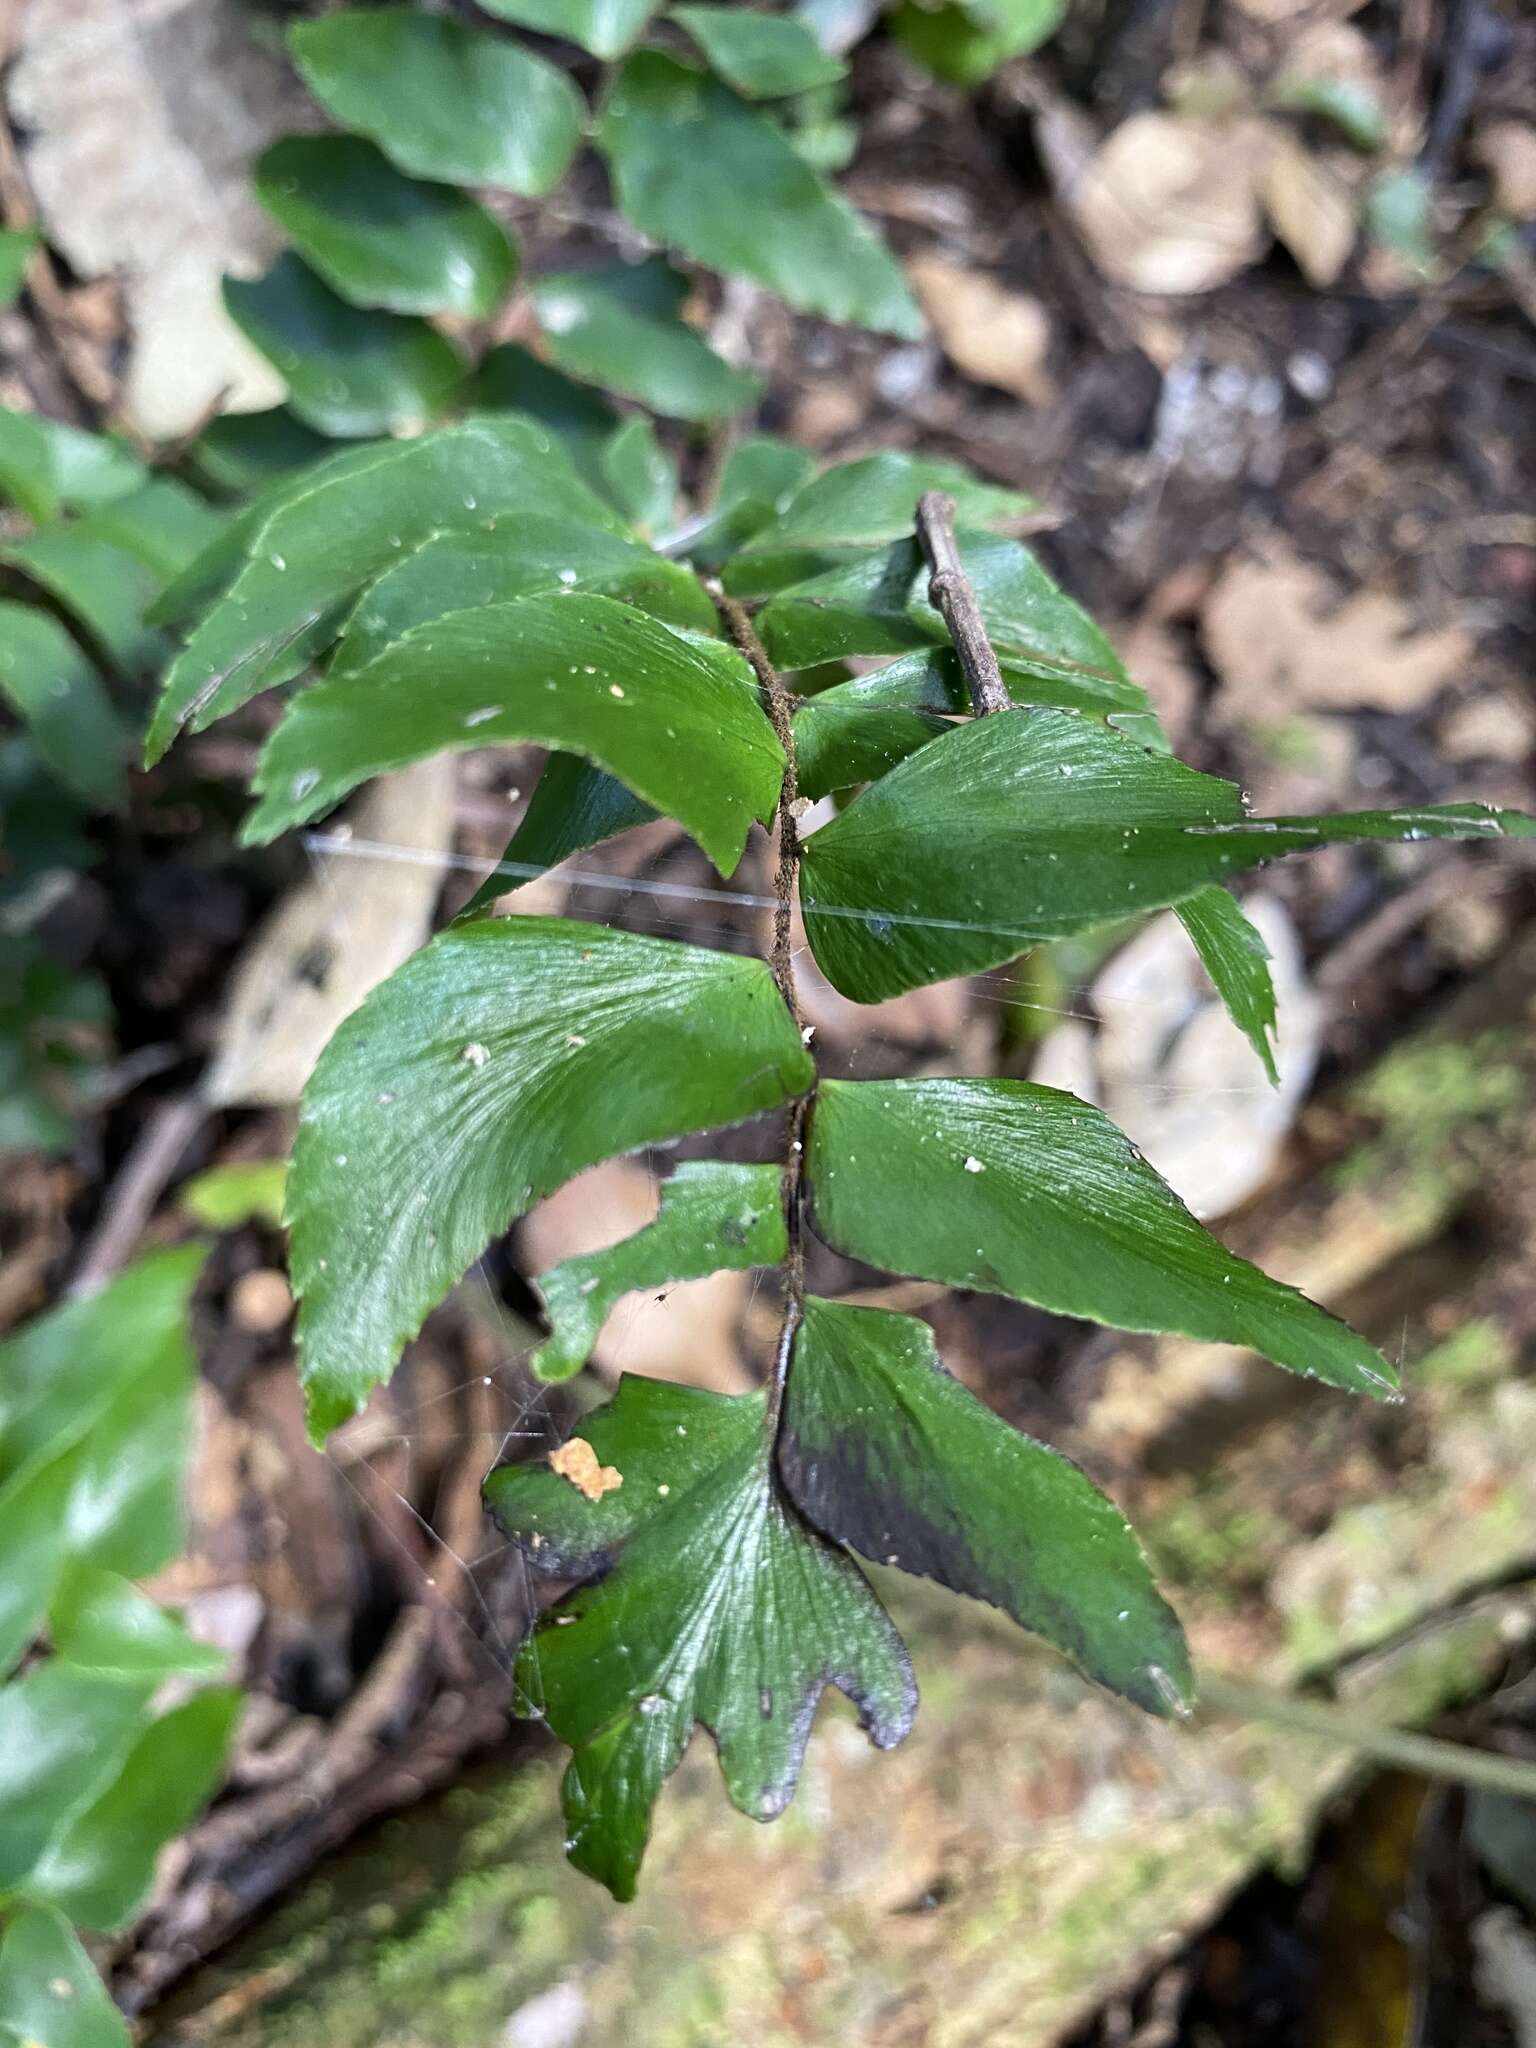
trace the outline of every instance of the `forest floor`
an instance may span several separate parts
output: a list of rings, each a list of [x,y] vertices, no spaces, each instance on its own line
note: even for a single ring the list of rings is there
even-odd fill
[[[744,348],[769,381],[761,421],[830,459],[896,446],[955,456],[1041,500],[1040,554],[1112,631],[1187,760],[1239,780],[1271,812],[1468,799],[1530,805],[1536,717],[1528,655],[1536,611],[1536,267],[1528,230],[1505,271],[1471,261],[1495,147],[1536,94],[1536,23],[1484,6],[1269,6],[1135,6],[1092,17],[970,98],[926,81],[878,39],[857,54],[852,107],[862,137],[848,187],[908,262],[937,330],[911,346],[808,323],[733,287],[705,309],[719,344]],[[521,1364],[538,1332],[528,1274],[644,1219],[652,1177],[628,1161],[548,1204],[431,1320],[392,1388],[319,1459],[304,1443],[280,1232],[250,1223],[219,1237],[196,1306],[204,1384],[190,1556],[164,1586],[226,1631],[254,1698],[228,1792],[172,1860],[151,1914],[115,1957],[125,1998],[143,2010],[209,1948],[377,1818],[532,1738],[508,1724],[508,1651],[526,1618],[525,1588],[481,1525],[478,1480],[499,1447],[552,1441],[575,1411]],[[1296,1085],[1273,1099],[1239,1057],[1192,1033],[1210,1002],[1164,945],[1116,981],[1108,949],[1060,948],[1027,972],[921,992],[867,1015],[810,988],[823,1059],[849,1073],[1042,1072],[1093,1088],[1190,1199],[1236,1226],[1349,1147],[1348,1082],[1508,952],[1536,913],[1536,871],[1438,846],[1381,859],[1341,848],[1263,882],[1287,974]],[[1258,1876],[1206,1927],[1073,2037],[1072,2048],[1498,2046],[1536,2041],[1536,2001],[1502,2007],[1473,1961],[1488,1913],[1506,1911],[1444,1788],[1397,1775],[1355,1789],[1324,1823],[1303,1869]],[[70,900],[68,944],[111,988],[120,1084],[67,1160],[15,1160],[0,1181],[0,1328],[49,1301],[122,1200],[124,1167],[193,1087],[223,1029],[233,972],[294,889],[355,893],[360,921],[401,884],[387,865],[289,849],[238,856],[231,841],[251,740],[206,737],[142,782],[106,865]],[[1274,238],[1223,171],[1173,254],[1205,287],[1176,295],[1138,290],[1153,233],[1129,207],[1124,233],[1080,221],[1066,196],[1085,139],[1166,109],[1175,66],[1256,96],[1306,32],[1356,31],[1399,122],[1411,127],[1457,252],[1426,267],[1365,243],[1334,264],[1326,217]],[[1001,1301],[913,1292],[958,1373],[1013,1420],[1056,1442],[1117,1389],[1115,1342]],[[94,421],[125,359],[122,293],[63,268],[71,348],[26,308],[0,317],[0,398]],[[740,1387],[758,1370],[773,1314],[740,1276],[723,1276],[610,1324],[595,1378],[687,1353],[702,1383]],[[689,847],[648,831],[585,864],[675,887],[625,919],[734,946],[756,944],[756,910],[685,897],[709,878]],[[192,1120],[146,1237],[187,1234],[179,1187],[210,1164],[281,1158],[292,1133],[288,1111],[237,1109]],[[503,750],[460,777],[450,853],[496,859],[537,757]],[[613,249],[613,223],[598,189],[517,214],[532,270]],[[1514,1645],[1496,1683],[1501,1740],[1536,1750],[1530,1650]],[[538,906],[586,915],[612,906],[551,877]],[[1360,1446],[1375,1485],[1413,1451],[1409,1437]],[[823,1254],[825,1290],[871,1289],[874,1277]],[[442,909],[468,895],[474,873],[446,878]],[[720,450],[696,445],[686,457],[700,475]]]

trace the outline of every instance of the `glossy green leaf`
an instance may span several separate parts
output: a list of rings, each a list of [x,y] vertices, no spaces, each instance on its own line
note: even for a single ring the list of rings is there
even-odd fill
[[[518,872],[523,867],[545,871],[577,852],[600,843],[657,815],[653,807],[636,798],[617,778],[576,755],[551,752],[521,822],[503,855],[512,870],[497,883],[495,893],[504,893],[532,876]]]
[[[90,509],[67,529],[73,535],[104,541],[137,557],[162,580],[176,576],[223,534],[230,517],[176,478],[157,476],[104,504]]]
[[[507,344],[488,351],[474,373],[466,394],[468,404],[491,411],[523,413],[547,429],[564,448],[580,477],[600,492],[604,492],[598,452],[621,422],[619,413],[600,394],[564,375],[520,346]]]
[[[632,827],[655,819],[658,813],[611,774],[579,756],[555,750],[549,753],[522,820],[500,859],[458,914],[461,921],[485,914],[502,898],[578,851],[603,842]]]
[[[183,1528],[182,1485],[195,1368],[185,1330],[188,1297],[203,1258],[195,1246],[143,1258],[97,1296],[68,1303],[35,1319],[0,1344],[0,1551],[7,1563],[0,1580],[0,1669],[8,1667],[33,1634],[70,1558],[94,1562],[139,1578],[155,1570],[179,1549]]]
[[[329,808],[361,780],[445,749],[527,740],[582,753],[686,827],[725,874],[735,869],[752,820],[772,817],[784,758],[742,658],[721,644],[686,639],[632,607],[601,596],[572,592],[459,611],[403,634],[367,667],[319,683],[297,695],[265,748],[252,781],[262,800],[247,822],[245,839],[259,844]]]
[[[663,448],[650,421],[636,415],[618,428],[599,452],[599,468],[609,496],[635,526],[647,535],[662,532],[672,522],[679,491],[678,466]]]
[[[27,538],[0,545],[0,557],[50,594],[77,624],[94,649],[120,674],[134,677],[160,665],[168,646],[162,634],[145,624],[145,613],[161,579],[136,553],[84,531],[84,520],[36,532]]]
[[[406,434],[419,429],[444,409],[462,382],[465,368],[452,346],[423,320],[361,309],[342,300],[293,253],[285,253],[264,277],[251,281],[225,279],[224,304],[235,325],[286,381],[288,407],[303,421],[321,432],[341,437]]]
[[[763,962],[558,919],[516,917],[454,925],[373,992],[330,1041],[305,1092],[289,1196],[293,1276],[301,1301],[299,1331],[312,1430],[318,1439],[352,1412],[394,1365],[402,1345],[490,1239],[560,1183],[597,1160],[694,1129],[735,1122],[807,1089],[815,1071]]]
[[[1331,843],[1536,835],[1536,819],[1474,805],[1342,814],[1331,818],[1249,819],[1237,787],[1150,752],[1104,725],[1067,711],[1015,710],[958,726],[908,757],[805,842],[801,882],[807,930],[817,961],[840,991],[868,1003],[935,980],[997,966],[1039,941],[1063,937],[1130,914],[1168,906],[1281,855]]]
[[[577,43],[602,59],[617,57],[633,42],[655,11],[659,0],[486,0],[486,11],[526,27]]]
[[[845,74],[843,62],[824,52],[808,24],[790,15],[774,15],[748,6],[681,5],[671,8],[671,18],[679,22],[697,44],[711,69],[746,98],[781,98],[838,82]]]
[[[618,599],[654,617],[692,632],[708,634],[718,631],[716,610],[694,575],[637,542],[569,519],[550,519],[535,513],[500,515],[492,533],[482,529],[434,534],[368,586],[349,619],[328,671],[334,677],[367,666],[405,633],[452,613],[537,595],[583,591]]]
[[[233,1230],[251,1222],[274,1228],[281,1223],[288,1168],[285,1160],[237,1161],[208,1169],[180,1187],[176,1202],[197,1222],[215,1230]]]
[[[968,470],[942,459],[888,451],[832,466],[803,486],[774,522],[754,535],[726,571],[726,586],[741,597],[766,596],[845,562],[849,552],[907,544],[913,581],[922,565],[913,535],[918,500],[925,491],[942,490],[954,498],[961,526],[990,530],[1015,524],[1037,508],[1036,501],[1021,493],[978,482]]]
[[[1262,935],[1225,888],[1211,884],[1177,905],[1177,912],[1212,983],[1236,1025],[1248,1039],[1273,1085],[1280,1085],[1275,1056],[1276,998],[1269,966],[1271,956]]]
[[[20,293],[24,283],[26,270],[33,253],[41,244],[41,234],[37,228],[0,229],[0,308],[10,305]]]
[[[817,1230],[838,1251],[888,1269],[1014,1297],[1048,1309],[1128,1330],[1166,1332],[1251,1347],[1282,1366],[1355,1391],[1383,1395],[1396,1384],[1392,1369],[1375,1347],[1299,1293],[1227,1251],[1191,1214],[1112,1122],[1071,1095],[1025,1082],[947,1079],[889,1082],[824,1082],[819,1090],[810,1152]]]
[[[890,16],[891,33],[937,78],[970,88],[989,78],[1008,60],[1029,54],[1050,38],[1065,17],[1068,0],[938,0],[901,0]]]
[[[143,466],[117,443],[40,415],[0,408],[0,496],[12,501],[37,524],[51,523],[64,510],[85,510],[135,488],[146,476]]]
[[[624,1294],[699,1278],[717,1271],[775,1265],[787,1256],[778,1166],[704,1161],[682,1163],[662,1185],[660,1213],[652,1224],[616,1245],[567,1259],[534,1281],[553,1332],[528,1361],[535,1375],[546,1382],[568,1379],[585,1365],[609,1312]]]
[[[1156,1714],[1192,1701],[1193,1681],[1180,1623],[1157,1591],[1139,1543],[1117,1510],[1073,1463],[1005,1423],[946,1372],[928,1326],[915,1318],[810,1298],[796,1341],[778,1450],[779,1469],[795,1502],[819,1530],[877,1563],[894,1565],[994,1605],[1071,1657],[1089,1676]]]
[[[950,727],[948,714],[964,708],[964,685],[951,653],[948,665],[941,650],[905,658],[873,673],[819,692],[795,712],[793,721],[799,794],[813,800],[876,778]],[[951,701],[956,686],[963,702]],[[944,672],[953,663],[953,676]]]
[[[1138,720],[1156,732],[1156,721],[1145,693],[1130,680],[1109,642],[1078,604],[1061,591],[1028,549],[1015,540],[983,533],[964,533],[960,539],[961,556],[995,651],[1011,677],[1035,678],[1040,687],[1030,692],[1013,687],[1015,700],[1056,703],[1114,716],[1123,729]],[[761,613],[760,629],[771,657],[782,668],[798,668],[836,659],[950,644],[947,626],[927,601],[928,572],[916,543],[908,538],[874,552],[861,552],[816,576],[779,591]]]
[[[241,495],[287,479],[333,452],[333,443],[294,417],[284,406],[253,413],[226,414],[213,421],[188,449],[188,459],[200,478],[216,488]]]
[[[67,1568],[50,1604],[50,1630],[58,1657],[88,1671],[128,1678],[164,1678],[176,1675],[210,1676],[222,1672],[228,1661],[221,1651],[192,1637],[180,1621],[120,1575],[99,1566],[76,1563]]]
[[[782,512],[809,475],[814,463],[806,451],[770,436],[752,436],[734,446],[725,461],[712,505],[669,544],[705,569],[714,569]]]
[[[923,323],[898,265],[853,208],[801,159],[777,125],[704,74],[657,51],[643,51],[626,60],[607,97],[597,138],[610,164],[621,210],[646,234],[717,270],[764,283],[798,309],[908,337],[920,335]]]
[[[401,313],[447,313],[472,318],[487,318],[502,300],[517,270],[516,253],[500,225],[476,202],[451,186],[423,182],[398,172],[374,144],[356,135],[290,136],[273,144],[257,162],[253,178],[257,197],[306,263],[349,303]]]
[[[781,670],[799,670],[845,659],[925,650],[939,643],[928,627],[913,616],[909,605],[922,568],[916,540],[906,539],[875,550],[846,551],[831,566],[802,580],[793,580],[764,606],[757,617],[758,631],[771,661]],[[728,587],[757,580],[756,557],[739,556],[728,565],[724,579]],[[783,555],[770,558],[769,582],[778,581],[781,565],[827,558]]]
[[[74,1817],[44,1853],[27,1879],[28,1896],[54,1905],[85,1927],[108,1932],[126,1922],[151,1890],[158,1851],[202,1809],[219,1779],[242,1697],[234,1688],[209,1688],[150,1723],[128,1754],[116,1780]]]
[[[407,6],[342,10],[292,26],[289,46],[308,87],[341,125],[373,139],[403,172],[442,182],[490,186],[533,197],[548,191],[563,178],[580,141],[585,111],[579,95],[563,71],[513,42]]]
[[[926,648],[897,658],[880,669],[817,693],[794,716],[800,793],[813,798],[876,778],[950,727],[954,716],[971,713],[970,695],[952,646]],[[1044,678],[1004,657],[998,667],[1015,703],[1061,705],[1104,714],[1108,708],[1097,682],[1084,678]],[[1129,683],[1115,693],[1122,701],[1141,694]],[[1112,721],[1123,729],[1124,712],[1109,712]]]
[[[723,1397],[650,1382],[625,1382],[614,1404],[587,1420],[581,1433],[623,1483],[594,1503],[546,1469],[515,1467],[493,1475],[487,1489],[496,1516],[535,1567],[599,1568],[617,1551],[606,1577],[580,1585],[544,1618],[518,1664],[526,1711],[539,1715],[574,1752],[562,1788],[571,1860],[622,1899],[632,1897],[656,1798],[699,1723],[714,1736],[729,1796],[741,1812],[765,1821],[778,1815],[793,1796],[816,1703],[830,1684],[849,1696],[876,1746],[891,1747],[910,1730],[916,1691],[901,1642],[858,1568],[805,1525],[780,1494],[764,1445],[761,1396]]]
[[[41,1661],[0,1689],[0,1895],[21,1889],[35,1863],[77,1810],[88,1805],[114,1779],[141,1730],[154,1679],[133,1682],[72,1669],[55,1659]]]
[[[123,765],[126,735],[94,668],[53,616],[36,607],[0,600],[0,696],[12,706],[25,725],[41,760],[58,781],[92,809],[121,810],[126,798]]]
[[[731,368],[678,316],[688,290],[687,282],[660,258],[641,265],[619,265],[590,272],[546,275],[531,285],[531,296],[551,362],[566,373],[637,401],[666,417],[705,422],[729,415],[755,402],[761,380]]]
[[[31,1908],[18,1913],[6,1927],[0,1943],[0,2030],[8,2030],[18,2048],[132,2048],[129,2028],[64,1915],[50,1908]]]
[[[225,540],[215,549],[214,588],[233,577],[168,674],[147,742],[148,761],[156,761],[184,722],[199,731],[273,682],[295,673],[295,650],[312,655],[337,634],[343,609],[364,584],[427,539],[443,531],[483,531],[487,520],[535,506],[546,516],[622,533],[622,521],[578,479],[566,456],[545,431],[527,420],[481,417],[408,442],[344,451],[293,485],[280,487],[272,504],[240,532],[243,562],[230,563]],[[210,575],[196,563],[184,581],[209,589]]]

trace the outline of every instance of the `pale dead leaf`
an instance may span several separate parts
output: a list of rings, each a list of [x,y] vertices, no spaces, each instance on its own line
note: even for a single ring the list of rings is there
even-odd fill
[[[1158,111],[1134,115],[1111,133],[1071,192],[1063,195],[1098,266],[1111,281],[1144,292],[1175,294],[1202,293],[1232,278],[1263,254],[1268,237],[1259,206],[1258,185],[1270,143],[1268,124],[1247,117],[1225,122],[1194,121]]]
[[[315,1062],[336,1028],[366,994],[425,942],[442,882],[441,856],[451,843],[454,819],[454,758],[444,754],[374,782],[346,814],[352,837],[423,857],[392,860],[322,856],[319,868],[290,892],[258,928],[235,969],[203,1092],[209,1103],[284,1106],[297,1102]]]
[[[1035,405],[1049,404],[1057,389],[1045,365],[1052,335],[1048,315],[1037,297],[1005,287],[994,278],[931,253],[912,260],[907,271],[949,360],[966,376],[1014,394]]]
[[[1529,758],[1533,743],[1532,716],[1527,707],[1508,692],[1494,690],[1457,705],[1439,724],[1441,743],[1450,757],[1458,761],[1474,759],[1519,763]]]
[[[556,1474],[568,1480],[589,1501],[599,1500],[608,1492],[618,1490],[623,1484],[622,1475],[616,1467],[602,1465],[591,1445],[582,1437],[573,1437],[549,1454],[549,1464]]]
[[[1523,222],[1536,218],[1536,126],[1519,120],[1509,119],[1492,122],[1479,129],[1473,150],[1488,169],[1493,185],[1495,202],[1499,210],[1513,220]]]
[[[1071,1020],[1047,1035],[1030,1078],[1068,1091],[1103,1108],[1198,1215],[1212,1218],[1233,1209],[1265,1183],[1305,1097],[1315,1064],[1322,1020],[1321,1005],[1306,981],[1298,940],[1290,918],[1278,900],[1262,895],[1245,898],[1243,907],[1268,944],[1277,999],[1277,1060],[1282,1086],[1270,1088],[1257,1057],[1210,987],[1187,934],[1173,912],[1160,916],[1115,953],[1092,985],[1092,1004],[1100,1020],[1097,1032]]]
[[[131,335],[123,403],[130,420],[152,438],[169,438],[191,427],[223,391],[227,410],[254,410],[280,401],[284,382],[235,329],[221,305],[220,278],[226,270],[248,276],[265,267],[280,241],[250,190],[249,164],[267,143],[294,126],[313,125],[314,110],[277,51],[260,48],[241,0],[32,0],[19,8],[19,41],[6,90],[12,115],[25,136],[26,172],[50,242],[64,253],[77,277],[113,276],[122,286]]]
[[[1342,600],[1323,571],[1302,560],[1281,537],[1271,536],[1255,556],[1235,556],[1217,581],[1204,607],[1201,634],[1224,686],[1214,705],[1218,717],[1254,715],[1270,723],[1294,709],[1369,708],[1407,713],[1421,707],[1464,669],[1474,649],[1471,635],[1457,626],[1417,630],[1410,607],[1386,592],[1358,591]]]
[[[1260,184],[1262,203],[1278,237],[1313,286],[1321,289],[1336,282],[1354,246],[1358,224],[1354,197],[1341,178],[1290,135],[1278,129],[1273,133]]]
[[[743,1360],[739,1332],[754,1287],[751,1274],[740,1271],[722,1271],[691,1281],[626,1294],[612,1307],[594,1346],[591,1364],[610,1381],[621,1372],[671,1380],[727,1394],[748,1391],[755,1383]],[[535,1207],[523,1222],[520,1249],[526,1271],[540,1274],[566,1258],[589,1254],[630,1237],[653,1221],[659,1208],[659,1181],[634,1159],[617,1158],[589,1168]]]

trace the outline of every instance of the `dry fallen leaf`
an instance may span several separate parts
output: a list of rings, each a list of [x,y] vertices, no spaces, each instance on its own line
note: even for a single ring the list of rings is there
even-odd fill
[[[214,1107],[236,1103],[281,1106],[296,1103],[317,1057],[338,1025],[372,989],[424,943],[442,882],[440,858],[451,842],[454,819],[454,758],[444,754],[374,782],[346,815],[356,841],[384,845],[405,858],[324,857],[317,871],[291,891],[257,930],[235,969],[212,1063],[203,1083],[203,1095]]]
[[[696,1280],[626,1294],[614,1305],[593,1348],[593,1367],[610,1381],[622,1372],[674,1380],[725,1394],[748,1391],[754,1383],[743,1359],[739,1331],[754,1284],[751,1273],[723,1270]],[[660,1201],[657,1178],[634,1159],[617,1158],[587,1169],[533,1209],[521,1225],[520,1252],[526,1271],[539,1274],[566,1258],[588,1254],[628,1238],[654,1221]]]
[[[556,1474],[567,1479],[589,1501],[599,1500],[608,1492],[619,1489],[623,1483],[622,1475],[616,1467],[601,1465],[591,1445],[581,1437],[573,1437],[549,1454],[549,1464]]]
[[[1197,121],[1158,111],[1134,115],[1109,135],[1073,189],[1062,195],[1102,272],[1114,282],[1146,293],[1189,294],[1207,291],[1238,274],[1262,254],[1268,239],[1260,208],[1257,185],[1272,141],[1268,124],[1250,117],[1218,122]]]
[[[1509,119],[1488,123],[1477,132],[1475,153],[1491,173],[1496,207],[1511,219],[1522,222],[1536,218],[1536,127],[1524,121]]]
[[[1214,704],[1217,717],[1254,717],[1272,724],[1294,710],[1368,708],[1407,713],[1423,706],[1466,667],[1475,643],[1460,626],[1416,630],[1413,612],[1402,600],[1385,592],[1362,590],[1342,599],[1323,571],[1301,559],[1280,536],[1271,536],[1253,556],[1235,556],[1213,587],[1201,615],[1204,645],[1223,682]]]
[[[1007,288],[992,277],[932,253],[917,258],[907,266],[912,283],[950,361],[966,376],[1012,393],[1036,405],[1050,404],[1057,389],[1045,365],[1052,335],[1045,307],[1034,296]]]
[[[1351,191],[1332,169],[1283,130],[1275,129],[1260,180],[1261,201],[1277,236],[1314,287],[1323,288],[1336,282],[1354,246],[1357,229],[1356,205]]]
[[[1322,1007],[1307,983],[1295,928],[1278,900],[1261,895],[1244,898],[1243,907],[1268,944],[1277,1000],[1277,1060],[1282,1086],[1270,1088],[1255,1054],[1211,990],[1187,934],[1173,912],[1160,916],[1115,953],[1092,985],[1092,1003],[1101,1023],[1096,1033],[1073,1019],[1051,1031],[1041,1048],[1030,1078],[1065,1089],[1103,1108],[1198,1215],[1211,1218],[1230,1211],[1264,1184],[1302,1104],[1316,1062]]]
[[[166,440],[192,427],[222,391],[228,410],[254,410],[281,400],[283,382],[237,331],[223,309],[219,281],[226,270],[247,276],[266,266],[279,239],[250,192],[249,162],[274,136],[313,122],[313,109],[276,49],[267,50],[253,37],[250,13],[236,0],[33,0],[19,9],[18,44],[7,87],[10,112],[25,137],[25,168],[50,242],[64,253],[78,278],[112,276],[121,282],[131,335],[123,403],[128,416],[147,436]]]

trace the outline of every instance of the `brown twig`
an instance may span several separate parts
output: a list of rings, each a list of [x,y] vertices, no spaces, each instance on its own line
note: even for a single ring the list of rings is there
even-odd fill
[[[773,932],[769,963],[774,981],[797,1029],[806,1037],[793,970],[792,919],[800,856],[798,829],[799,802],[793,724],[793,698],[770,660],[747,610],[713,581],[708,588],[733,642],[749,663],[763,691],[768,714],[784,752],[785,765],[776,817],[778,846]],[[804,1164],[812,1102],[808,1094],[792,1100],[787,1109],[781,1191],[787,1243],[784,1315],[775,1349],[769,1389],[768,1429],[776,1431],[795,1338],[803,1316],[804,1282],[803,1203]]]
[[[929,599],[942,616],[949,631],[978,717],[1009,709],[1011,701],[983,623],[977,598],[961,561],[955,529],[956,503],[948,494],[930,490],[919,499],[916,518],[917,533],[930,568]]]
[[[160,1196],[209,1112],[206,1104],[196,1092],[164,1100],[152,1113],[107,1192],[99,1218],[86,1243],[66,1292],[75,1299],[97,1293],[118,1273],[132,1255]]]

